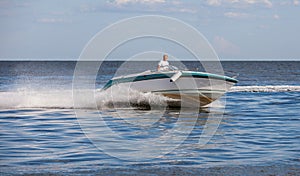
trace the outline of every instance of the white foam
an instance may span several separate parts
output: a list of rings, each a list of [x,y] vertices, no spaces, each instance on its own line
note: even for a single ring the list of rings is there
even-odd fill
[[[120,107],[141,106],[166,106],[167,101],[171,100],[172,99],[163,96],[151,93],[144,93],[134,90],[127,88],[129,87],[114,86],[104,91],[98,90],[96,94],[97,103],[99,107],[109,107],[111,106],[116,107]]]
[[[235,86],[231,88],[229,92],[300,92],[300,86],[281,85],[268,85],[266,86]]]
[[[11,92],[0,92],[0,109],[25,108],[61,108],[59,109],[73,108],[74,106],[73,95],[72,97],[73,90],[54,90],[42,91],[21,89],[17,91]],[[95,91],[95,99],[91,100],[87,99],[85,95],[81,94],[77,95],[76,101],[81,101],[75,104],[80,104],[80,108],[86,109],[90,108],[94,108],[94,104],[95,100],[99,108],[121,107],[144,106],[165,106],[168,98],[150,93],[143,93],[136,91],[132,90],[128,90],[117,87],[113,88],[106,91],[102,91],[98,90]]]
[[[5,92],[0,92],[0,108],[72,108],[73,106],[72,96],[71,91],[56,91],[50,90],[52,91],[27,91]]]
[[[78,100],[76,101],[80,101],[81,108],[94,108],[93,103],[95,101],[100,109],[107,108],[115,107],[120,108],[131,108],[132,106],[145,107],[149,106],[154,107],[165,107],[169,102],[174,100],[163,96],[150,93],[142,93],[137,91],[126,89],[117,86],[113,86],[115,87],[106,91],[96,90],[95,93],[95,100],[91,100],[87,99],[84,94],[80,95]],[[0,109],[27,108],[74,108],[73,95],[72,97],[73,90],[44,90],[40,91],[36,90],[20,89],[16,91],[6,92],[0,92]],[[287,85],[273,86],[235,86],[230,89],[230,92],[300,92],[300,86],[291,86]],[[213,105],[216,104],[216,101]]]

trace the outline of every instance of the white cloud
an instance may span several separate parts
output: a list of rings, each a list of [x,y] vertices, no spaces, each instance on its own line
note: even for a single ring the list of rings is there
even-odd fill
[[[94,12],[96,10],[95,6],[90,5],[86,4],[82,4],[81,6],[80,4],[80,12]]]
[[[116,0],[113,2],[117,5],[133,4],[139,3],[142,4],[152,4],[161,3],[165,3],[165,0]]]
[[[250,15],[246,13],[232,12],[228,12],[224,13],[224,17],[225,16],[229,18],[245,18],[250,17]]]
[[[230,3],[236,3],[240,2],[240,0],[226,0]]]
[[[292,5],[296,6],[300,5],[300,1],[298,0],[293,0],[289,1],[283,1],[277,4],[282,5]]]
[[[0,8],[8,8],[23,7],[27,7],[31,4],[28,2],[17,1],[13,2],[15,1],[5,0],[1,0],[0,3]]]
[[[176,0],[174,1],[169,2],[172,3],[174,5],[179,5],[183,3],[181,2]]]
[[[263,2],[268,6],[266,7],[272,7],[273,6],[272,2],[268,0],[264,0]]]
[[[170,12],[174,12],[185,13],[189,13],[193,14],[197,13],[197,10],[196,9],[188,8],[169,8],[165,9],[165,11]]]
[[[268,0],[245,0],[245,2],[247,2],[249,4],[263,4],[268,7],[270,8],[274,5]]]
[[[213,45],[218,53],[223,54],[231,55],[235,55],[240,53],[240,51],[239,47],[234,44],[231,42],[227,40],[223,37],[219,36],[215,36],[213,41]]]
[[[185,3],[182,1],[174,0],[176,1],[156,0],[113,0],[108,2],[107,4],[109,8],[117,8],[119,12],[121,9],[125,12],[133,11],[140,12],[145,12],[172,13],[189,13],[194,14],[198,12],[196,8],[195,7]],[[83,8],[86,9],[88,8]]]
[[[267,7],[271,8],[273,5],[271,1],[269,0],[207,0],[207,4],[213,6],[220,6],[226,4],[237,4],[244,5],[242,4],[251,5],[262,4],[266,6]]]
[[[37,20],[37,22],[42,23],[61,23],[70,22],[70,21],[60,18],[41,18]]]
[[[207,4],[213,6],[220,6],[222,4],[221,0],[207,0]]]
[[[276,14],[272,16],[274,17],[273,18],[277,20],[280,19],[280,16]]]

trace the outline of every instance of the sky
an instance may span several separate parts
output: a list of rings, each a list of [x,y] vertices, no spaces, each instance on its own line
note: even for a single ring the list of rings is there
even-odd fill
[[[77,59],[87,42],[98,32],[108,26],[122,19],[143,15],[161,15],[176,18],[194,27],[204,35],[216,51],[221,60],[296,60],[300,61],[300,0],[294,0],[191,0],[104,0],[100,1],[92,0],[26,0],[22,1],[4,0],[0,0],[0,60],[20,60],[24,59],[45,60],[72,60]],[[188,59],[188,56],[182,55],[182,58]],[[122,55],[115,55],[122,60]]]

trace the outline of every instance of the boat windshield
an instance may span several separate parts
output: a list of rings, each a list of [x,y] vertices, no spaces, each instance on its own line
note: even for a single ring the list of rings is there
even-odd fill
[[[180,69],[175,66],[169,65],[167,66],[165,66],[164,69],[159,70],[159,72],[165,72],[172,71],[176,71]],[[151,72],[155,72],[158,70],[151,70]]]
[[[179,70],[176,66],[168,65],[168,69],[172,71]]]

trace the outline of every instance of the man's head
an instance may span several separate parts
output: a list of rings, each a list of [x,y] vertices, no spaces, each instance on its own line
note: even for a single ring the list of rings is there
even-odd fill
[[[168,60],[168,55],[164,54],[163,56],[163,60],[166,61]]]

